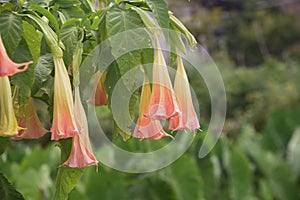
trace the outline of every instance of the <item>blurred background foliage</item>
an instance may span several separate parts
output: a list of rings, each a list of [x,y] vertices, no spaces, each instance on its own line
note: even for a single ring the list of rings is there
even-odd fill
[[[210,154],[202,159],[198,159],[198,152],[205,136],[210,117],[210,101],[209,94],[202,79],[193,73],[193,69],[188,69],[189,78],[199,100],[201,115],[200,122],[204,131],[197,134],[193,143],[187,152],[179,159],[171,165],[156,172],[141,174],[132,174],[120,172],[99,164],[98,174],[94,166],[86,169],[80,182],[70,195],[70,200],[123,199],[139,200],[150,199],[176,199],[180,200],[201,199],[214,199],[253,200],[258,199],[271,200],[275,199],[284,200],[300,199],[300,69],[300,5],[299,1],[283,0],[279,1],[263,0],[204,0],[196,1],[178,0],[174,1],[168,0],[169,7],[186,25],[209,52],[222,73],[227,93],[227,117],[222,136]],[[56,173],[59,162],[59,150],[54,144],[45,146],[42,139],[38,141],[22,142],[12,142],[6,152],[0,158],[0,169],[5,172],[10,182],[29,200],[48,199],[53,195],[52,185],[55,181]],[[116,140],[116,145],[134,151],[149,151],[164,146],[169,140],[152,141],[129,139],[126,143],[119,136]],[[102,125],[111,131],[110,114],[107,109],[100,108],[98,112]],[[0,175],[0,181],[5,182],[4,178]]]

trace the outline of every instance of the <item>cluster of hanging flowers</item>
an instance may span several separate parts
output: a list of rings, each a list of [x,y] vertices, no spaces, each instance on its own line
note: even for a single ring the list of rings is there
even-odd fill
[[[71,82],[64,62],[62,56],[62,52],[56,41],[52,43],[55,47],[53,51],[54,70],[55,74],[54,79],[54,92],[53,119],[50,131],[46,130],[42,125],[36,113],[33,98],[30,97],[26,104],[22,105],[19,100],[19,90],[16,86],[12,97],[10,82],[8,77],[20,72],[25,71],[32,62],[14,63],[7,54],[0,35],[0,126],[0,136],[12,136],[14,140],[29,139],[34,139],[44,136],[47,132],[51,132],[51,140],[59,140],[67,138],[72,138],[72,146],[70,154],[67,160],[63,162],[62,166],[67,166],[76,168],[80,168],[92,165],[97,165],[98,162],[93,153],[89,138],[88,121],[80,98],[79,87],[79,66],[81,61],[82,47],[78,46],[73,57],[72,67],[73,71],[74,99],[73,98]],[[183,64],[181,56],[177,55],[177,70],[173,88],[168,72],[167,66],[161,48],[156,40],[157,49],[155,51],[152,80],[152,85],[145,70],[144,75],[144,80],[140,99],[139,116],[134,130],[132,136],[134,138],[158,140],[164,137],[173,137],[163,129],[160,120],[169,120],[169,129],[174,131],[179,130],[195,130],[200,128],[199,122],[193,104],[187,76]],[[91,95],[87,103],[97,106],[108,105],[108,96],[104,88],[105,74],[98,71],[94,75],[94,87]]]
[[[12,96],[11,88],[10,84],[9,77],[17,73],[25,71],[32,62],[16,63],[11,60],[7,54],[0,34],[0,94],[0,136],[6,137],[9,136],[15,136],[19,134],[19,132],[24,132],[24,128],[18,125],[17,119],[14,110]]]
[[[155,53],[153,69],[152,92],[151,91],[147,75],[145,74],[141,95],[139,117],[132,137],[144,139],[144,138],[156,140],[166,136],[172,137],[163,130],[159,120],[163,120],[170,119],[169,126],[169,130],[193,130],[200,129],[199,123],[193,104],[187,76],[183,64],[182,59],[178,54],[177,59],[177,71],[175,79],[174,90],[168,73],[166,62],[158,42],[156,42],[157,49]]]

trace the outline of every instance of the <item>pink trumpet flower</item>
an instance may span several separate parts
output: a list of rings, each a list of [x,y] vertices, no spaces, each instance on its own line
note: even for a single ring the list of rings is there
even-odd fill
[[[95,76],[95,82],[93,90],[91,97],[87,100],[87,102],[96,106],[108,105],[108,96],[104,89],[104,86],[103,86],[105,78],[105,75],[100,73],[101,72],[97,71],[94,76]]]
[[[0,36],[0,77],[7,76],[11,76],[19,72],[23,72],[24,71],[28,68],[29,64],[32,64],[32,61],[28,62],[20,63],[14,63],[8,56],[6,50],[2,41],[1,34]],[[21,69],[19,68],[23,66],[25,66]]]
[[[77,87],[79,86],[75,87],[75,104],[74,106],[76,115],[80,124],[82,128],[80,134],[78,135],[73,137],[72,145],[72,149],[69,158],[61,165],[66,165],[73,168],[81,168],[93,165],[97,165],[98,162],[93,154],[92,149],[89,138],[88,129],[88,124],[85,112],[80,99],[79,88]]]
[[[13,107],[10,84],[8,76],[3,76],[5,77],[0,77],[0,136],[4,136],[4,137],[17,135],[19,130],[21,130],[20,126],[19,128],[18,126]]]
[[[170,79],[165,61],[161,50],[157,42],[157,48],[154,59],[153,72],[153,76],[152,93],[150,103],[145,115],[147,117],[154,120],[165,119],[179,115],[181,113],[177,104],[175,95],[172,86]]]
[[[174,89],[178,102],[180,108],[182,112],[182,114],[177,116],[171,117],[169,125],[169,129],[174,130],[181,130],[185,129],[192,130],[199,129],[200,127],[199,122],[193,105],[189,84],[188,80],[183,64],[182,59],[179,55],[178,58],[178,64],[176,76],[175,78]]]
[[[139,116],[133,135],[134,138],[139,138],[143,139],[145,138],[155,140],[161,139],[163,137],[168,136],[172,137],[172,136],[166,133],[163,129],[161,125],[159,120],[152,120],[144,116],[144,114],[148,107],[150,102],[151,92],[150,85],[147,76],[145,75],[144,83],[143,84],[141,96],[140,101],[140,105]]]
[[[52,134],[51,139],[54,140],[60,140],[58,139],[73,137],[79,134],[80,130],[74,115],[74,108],[72,92],[71,86],[69,78],[63,59],[54,57],[55,74],[54,85],[54,100],[53,121],[51,130]]]
[[[34,107],[34,103],[32,98],[30,98],[27,104],[18,108],[15,108],[16,112],[17,122],[18,120],[18,125],[25,129],[19,130],[18,135],[12,138],[15,140],[28,139],[36,139],[41,137],[47,133],[48,132],[50,132],[44,128],[41,123],[36,113],[36,111]],[[17,102],[15,101],[15,103],[19,103]]]

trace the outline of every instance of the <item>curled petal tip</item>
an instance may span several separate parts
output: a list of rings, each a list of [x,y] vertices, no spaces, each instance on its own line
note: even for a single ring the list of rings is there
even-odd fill
[[[7,54],[6,50],[2,41],[1,35],[0,37],[0,77],[7,76],[11,76],[15,74],[21,72],[25,72],[23,71],[27,70],[28,66],[33,63],[32,61],[21,63],[16,63],[11,60]],[[23,66],[25,66],[21,69],[19,68]]]

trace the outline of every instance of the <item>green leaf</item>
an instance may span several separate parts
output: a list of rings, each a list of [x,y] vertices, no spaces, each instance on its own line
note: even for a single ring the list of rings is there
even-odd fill
[[[233,200],[239,200],[246,199],[252,195],[252,183],[253,175],[251,169],[250,164],[247,158],[241,149],[237,148],[232,145],[231,146],[230,151],[228,156],[229,156],[228,166],[227,170],[230,176],[229,175],[230,187],[230,196],[231,196]]]
[[[34,81],[34,69],[35,65],[31,64],[26,71],[22,72],[23,73],[18,73],[12,76],[12,80],[15,85],[20,89],[19,96],[20,94],[20,100],[21,104],[25,104],[30,96],[31,94],[31,89],[33,85]],[[30,52],[27,45],[26,41],[23,39],[16,50],[14,55],[13,57],[15,61],[20,63],[22,62],[31,61],[32,59]]]
[[[34,147],[30,153],[25,156],[19,166],[20,168],[20,172],[24,172],[29,169],[38,170],[39,170],[41,166],[46,164],[52,169],[56,168],[59,163],[59,158],[60,153],[57,147],[54,146],[56,145],[49,145],[47,148],[43,149],[38,145]]]
[[[196,162],[191,156],[188,155],[184,155],[167,168],[161,171],[161,178],[171,185],[173,192],[175,193],[178,200],[195,199],[203,199],[203,194],[201,189],[199,188],[202,188],[204,183],[203,183],[200,175],[198,169]]]
[[[55,17],[47,10],[44,8],[37,5],[34,5],[34,4],[29,7],[33,9],[36,11],[41,14],[45,16],[53,26],[54,29],[59,38],[60,33],[59,24]]]
[[[300,130],[298,127],[294,133],[290,140],[288,144],[287,159],[288,163],[295,178],[296,178],[299,176],[300,172],[300,147],[299,149],[300,143]]]
[[[274,198],[271,187],[269,186],[268,182],[264,179],[260,179],[259,184],[259,190],[261,198],[261,199],[268,200],[273,200]]]
[[[169,29],[170,19],[169,20],[168,8],[166,3],[165,0],[145,0],[148,5],[152,11],[157,21],[161,28],[168,29]]]
[[[24,200],[24,197],[14,188],[4,176],[1,172],[0,175],[0,189],[1,199],[4,200]]]
[[[78,22],[80,22],[76,19],[70,19],[62,26],[61,35],[61,40],[64,44],[65,48],[64,53],[64,59],[66,66],[69,66],[71,63],[74,51],[78,42]]]
[[[11,57],[15,51],[17,47],[22,39],[23,32],[22,27],[22,19],[18,16],[15,15],[8,11],[5,11],[0,14],[0,31],[3,43],[4,43],[7,52]]]
[[[139,16],[135,11],[131,10],[123,10],[118,7],[113,7],[107,11],[106,19],[106,23],[107,33],[111,47],[113,55],[117,61],[121,75],[125,74],[128,71],[133,68],[138,66],[142,63],[141,50],[148,44],[150,40],[146,30],[141,29],[144,25]],[[134,83],[135,79],[130,79],[124,84],[129,86],[128,89],[132,87]]]
[[[204,182],[202,190],[203,190],[205,198],[208,199],[218,199],[216,195],[218,194],[219,185],[218,184],[220,181],[215,173],[215,171],[218,169],[215,169],[216,167],[213,161],[213,159],[218,160],[218,159],[216,156],[212,157],[207,156],[207,157],[200,159],[196,160],[198,161],[199,171],[201,172],[200,174]]]
[[[80,7],[74,6],[69,6],[71,7],[67,7],[61,10],[61,11],[64,15],[67,20],[73,18],[84,18],[86,16],[84,12]]]
[[[95,172],[94,168],[89,168],[86,172],[85,182],[86,186],[86,195],[87,199],[92,200],[98,200],[101,195],[101,199],[110,200],[125,199],[125,196],[128,191],[126,189],[124,173],[119,172],[112,169],[107,169],[109,168],[99,166],[99,173]]]
[[[23,172],[16,177],[15,176],[17,186],[22,193],[26,199],[27,200],[45,199],[49,199],[50,198],[49,194],[49,190],[53,183],[52,182],[50,175],[50,169],[47,165],[43,165],[36,169],[30,168],[27,170]]]
[[[10,142],[10,141],[9,137],[0,137],[0,156],[5,152],[6,148]]]
[[[53,1],[53,3],[57,3],[60,7],[65,8],[75,6],[79,6],[81,4],[79,0],[57,0]]]
[[[253,159],[257,165],[257,170],[262,173],[266,177],[269,184],[275,197],[279,199],[298,199],[298,192],[297,187],[293,173],[289,168],[286,162],[282,159],[282,155],[285,152],[279,152],[282,154],[275,153],[270,152],[263,149],[263,144],[254,133],[252,129],[246,128],[244,131],[240,139],[240,143],[243,148]]]
[[[34,85],[32,89],[32,95],[34,95],[36,97],[41,97],[44,95],[50,97],[53,86],[53,78],[51,75],[54,66],[53,65],[53,61],[52,54],[48,53],[40,57],[36,67],[35,70],[35,80]]]
[[[54,198],[54,200],[67,200],[68,198],[68,194],[74,189],[81,177],[83,173],[84,168],[73,168],[67,167],[63,166],[65,167],[60,167],[59,170],[56,185],[56,192]]]
[[[33,59],[34,63],[37,63],[40,55],[40,52],[41,40],[40,36],[36,31],[32,25],[25,21],[23,21],[23,23],[24,37],[28,46]]]

